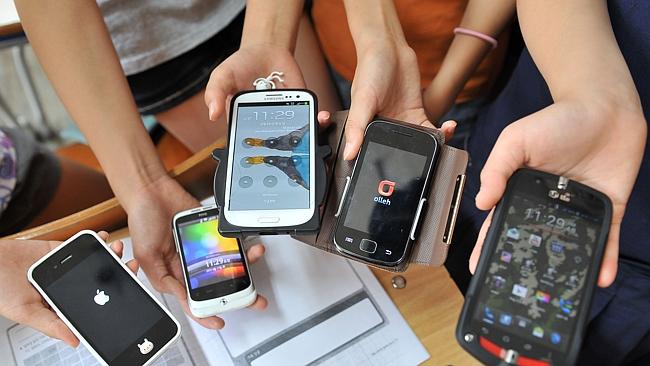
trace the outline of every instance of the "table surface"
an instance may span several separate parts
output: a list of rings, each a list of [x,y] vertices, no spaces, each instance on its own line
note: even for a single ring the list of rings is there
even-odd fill
[[[432,267],[420,265],[411,265],[406,272],[399,274],[406,279],[406,287],[399,289],[392,288],[392,280],[395,274],[390,272],[377,269],[371,267],[372,271],[399,310],[402,315],[430,354],[430,358],[423,365],[431,366],[448,365],[462,366],[479,364],[457,344],[454,334],[456,324],[463,302],[463,298],[450,277],[444,267]],[[122,229],[112,233],[109,241],[116,240],[128,236],[128,229]]]

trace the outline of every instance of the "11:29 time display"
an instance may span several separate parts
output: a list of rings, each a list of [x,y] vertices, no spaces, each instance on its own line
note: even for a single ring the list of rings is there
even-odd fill
[[[545,225],[558,230],[563,231],[567,234],[572,235],[576,235],[576,230],[575,223],[567,220],[554,214],[544,214],[541,209],[537,208],[526,208],[525,213],[525,220],[532,220],[536,222],[542,221]]]
[[[289,110],[287,111],[283,111],[261,112],[253,112],[256,121],[261,119],[262,120],[288,120],[293,119],[295,115],[294,111]]]

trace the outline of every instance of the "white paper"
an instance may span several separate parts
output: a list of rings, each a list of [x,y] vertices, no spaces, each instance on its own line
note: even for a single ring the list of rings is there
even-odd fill
[[[164,302],[181,323],[183,331],[181,340],[160,359],[158,365],[219,365],[301,365],[308,364],[331,365],[416,365],[428,359],[429,355],[406,323],[377,280],[367,267],[318,250],[285,236],[268,236],[258,239],[268,247],[264,259],[250,267],[257,291],[269,299],[269,307],[264,311],[242,310],[222,314],[227,326],[221,331],[205,329],[184,315],[179,304],[169,296],[162,296]],[[96,365],[94,361],[83,347],[73,350],[61,342],[52,340],[25,326],[12,324],[0,318],[0,364],[22,366],[57,366]],[[131,258],[130,242],[126,239],[125,258]]]

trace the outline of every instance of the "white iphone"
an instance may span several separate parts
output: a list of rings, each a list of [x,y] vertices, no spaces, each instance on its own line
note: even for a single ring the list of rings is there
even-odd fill
[[[297,226],[308,222],[313,216],[317,208],[315,201],[315,165],[317,128],[315,119],[316,99],[311,92],[304,90],[266,90],[245,92],[235,96],[231,104],[226,185],[223,212],[225,218],[230,224],[241,227],[252,227],[267,228]]]
[[[249,306],[256,300],[257,294],[250,275],[243,247],[237,238],[224,238],[218,231],[218,224],[219,208],[213,205],[184,211],[175,215],[173,221],[173,228],[174,236],[182,264],[190,310],[195,317],[206,317]]]
[[[149,365],[175,341],[180,337],[180,325],[167,309],[149,292],[137,278],[94,232],[86,230],[76,234],[30,267],[28,274],[28,279],[56,313],[102,365]]]

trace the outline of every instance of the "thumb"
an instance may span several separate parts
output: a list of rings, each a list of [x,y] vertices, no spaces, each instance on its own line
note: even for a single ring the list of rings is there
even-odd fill
[[[368,124],[374,116],[375,112],[375,106],[368,102],[371,98],[357,97],[358,98],[353,97],[349,113],[347,118],[345,130],[345,146],[343,156],[345,160],[353,160],[357,155],[362,144],[364,135],[365,129]]]
[[[478,235],[477,240],[470,257],[469,264],[469,269],[472,274],[474,274],[479,260],[483,245],[487,232],[492,220],[494,209],[492,209],[488,215],[483,223]]]
[[[493,208],[503,195],[508,180],[515,171],[524,165],[525,159],[525,150],[522,137],[520,132],[521,130],[515,123],[505,128],[500,135],[487,160],[481,172],[480,178],[481,186],[476,198],[476,205],[479,209],[486,210]]]
[[[221,64],[213,71],[205,90],[204,101],[209,111],[209,119],[212,121],[217,121],[226,110],[226,102],[229,95],[233,94],[237,91],[236,84],[236,77],[232,69],[228,64]]]
[[[55,338],[63,341],[72,347],[76,347],[79,345],[79,341],[69,328],[65,324],[62,320],[58,318],[56,314],[51,310],[40,304],[31,304],[25,308],[25,312],[29,315],[23,323],[39,331],[52,338]]]

